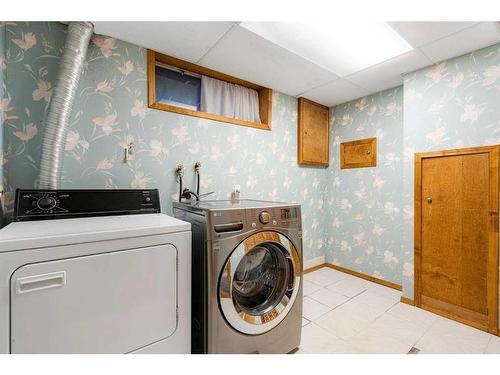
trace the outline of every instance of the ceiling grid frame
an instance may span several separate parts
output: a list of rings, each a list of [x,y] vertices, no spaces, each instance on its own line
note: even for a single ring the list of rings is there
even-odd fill
[[[500,42],[500,28],[498,22],[386,22],[412,49],[409,51],[351,73],[341,76],[315,63],[252,32],[241,26],[241,21],[225,22],[165,22],[143,25],[131,22],[95,22],[96,32],[120,39],[213,69],[223,72],[295,97],[301,96],[327,106],[333,106],[403,84],[402,75],[481,48]],[[166,33],[175,37],[162,42]]]

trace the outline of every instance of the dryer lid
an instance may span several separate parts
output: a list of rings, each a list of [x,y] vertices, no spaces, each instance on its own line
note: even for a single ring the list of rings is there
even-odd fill
[[[34,221],[10,223],[0,231],[0,252],[4,252],[29,249],[76,244],[80,243],[102,241],[165,234],[190,230],[190,224],[163,214],[146,214],[144,215],[133,215],[94,217],[71,219],[61,219],[45,221]]]

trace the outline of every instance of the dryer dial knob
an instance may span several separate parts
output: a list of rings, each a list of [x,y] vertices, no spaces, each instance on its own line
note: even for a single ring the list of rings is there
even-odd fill
[[[40,209],[44,210],[48,210],[53,208],[55,207],[57,203],[55,199],[52,197],[47,196],[42,198],[41,198],[37,201],[37,205]]]
[[[270,214],[266,211],[264,211],[259,214],[259,221],[263,224],[268,224],[270,222],[271,218]]]

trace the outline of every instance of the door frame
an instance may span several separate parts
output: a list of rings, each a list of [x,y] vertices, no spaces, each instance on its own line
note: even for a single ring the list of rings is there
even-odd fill
[[[414,273],[415,277],[414,290],[415,306],[426,309],[422,304],[421,292],[422,228],[422,159],[440,157],[489,153],[489,168],[490,184],[489,188],[490,198],[490,210],[488,256],[487,295],[488,325],[484,326],[477,323],[449,313],[432,309],[432,312],[494,334],[499,334],[498,321],[499,297],[499,175],[499,163],[500,145],[484,146],[417,153],[415,155],[414,205]]]

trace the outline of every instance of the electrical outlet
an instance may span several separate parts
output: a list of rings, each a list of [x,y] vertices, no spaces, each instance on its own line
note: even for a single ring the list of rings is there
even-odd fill
[[[235,185],[234,188],[233,192],[231,192],[230,196],[232,201],[235,201],[239,199],[240,195],[240,185]]]
[[[131,143],[128,143],[124,150],[124,162],[127,163],[130,161],[134,160],[134,158],[135,146],[133,142],[129,142]]]

